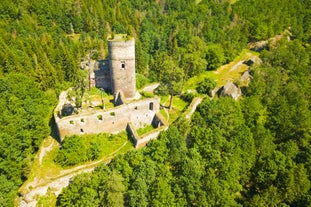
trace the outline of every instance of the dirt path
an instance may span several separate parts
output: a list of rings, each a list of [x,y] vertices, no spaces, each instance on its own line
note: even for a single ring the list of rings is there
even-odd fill
[[[46,154],[47,153],[53,149],[53,143],[52,143],[47,147],[42,147],[40,151],[39,158],[39,163],[42,164],[42,160],[43,158]]]
[[[63,188],[68,186],[72,178],[80,173],[84,173],[93,171],[96,166],[101,163],[108,163],[128,142],[127,140],[123,145],[113,152],[108,156],[96,161],[78,166],[67,170],[62,170],[60,174],[53,177],[44,178],[44,180],[40,179],[37,177],[30,183],[27,185],[29,190],[26,194],[24,194],[19,206],[22,207],[36,207],[38,197],[46,195],[49,188],[57,197],[60,194]],[[45,153],[39,153],[43,155],[42,156],[41,161]],[[45,150],[41,150],[41,152],[43,151]]]

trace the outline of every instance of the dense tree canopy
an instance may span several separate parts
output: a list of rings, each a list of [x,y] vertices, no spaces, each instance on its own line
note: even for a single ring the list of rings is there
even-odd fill
[[[207,70],[212,70],[231,60],[250,42],[268,39],[287,30],[291,37],[269,45],[260,53],[264,64],[259,68],[254,69],[254,77],[243,99],[237,103],[227,98],[211,101],[205,100],[192,119],[189,132],[185,137],[178,132],[187,130],[172,128],[146,148],[117,158],[108,166],[101,166],[91,175],[78,177],[59,199],[58,204],[62,206],[96,206],[100,205],[115,206],[125,205],[130,206],[270,206],[306,206],[310,204],[311,149],[310,144],[311,122],[310,117],[310,79],[311,1],[293,0],[240,0],[236,1],[192,0],[124,0],[120,1],[102,0],[1,0],[0,5],[0,99],[1,103],[0,164],[0,205],[12,206],[18,186],[26,179],[33,156],[44,137],[49,134],[48,125],[53,105],[59,92],[69,86],[81,85],[81,74],[78,63],[91,51],[96,50],[93,58],[107,58],[107,38],[117,33],[126,33],[136,38],[136,54],[137,72],[152,80],[164,82],[164,90],[173,95],[181,91],[184,81]],[[209,88],[207,84],[202,86],[202,94]]]
[[[162,133],[158,139],[149,143],[147,147],[115,158],[109,165],[100,167],[97,169],[108,168],[108,172],[96,172],[90,175],[91,179],[110,176],[109,180],[115,179],[109,173],[116,171],[123,181],[119,198],[123,206],[310,206],[310,200],[310,162],[310,140],[311,136],[310,101],[311,74],[310,67],[310,48],[299,41],[285,41],[280,42],[278,46],[262,52],[261,57],[263,61],[262,65],[252,69],[253,78],[242,99],[238,101],[228,98],[205,99],[200,105],[192,118],[189,131],[185,136],[180,133],[185,131],[172,126],[166,131]],[[63,193],[59,198],[58,206],[77,205],[77,192],[82,192],[94,183],[100,183],[89,180],[81,185],[78,178]],[[90,199],[95,199],[94,204],[103,202],[101,195],[107,194],[107,188],[103,189],[97,184],[94,188],[96,193],[91,197],[85,198],[84,204]],[[68,195],[73,197],[68,200]]]
[[[15,193],[19,185],[21,185],[30,171],[31,163],[34,153],[38,148],[43,138],[49,134],[49,114],[51,113],[53,100],[49,96],[53,95],[48,92],[44,93],[39,89],[39,85],[34,80],[22,75],[10,75],[4,78],[0,78],[0,105],[1,109],[0,144],[0,170],[1,174],[0,178],[1,186],[3,186],[0,190],[0,203],[4,203],[10,206],[14,199]]]

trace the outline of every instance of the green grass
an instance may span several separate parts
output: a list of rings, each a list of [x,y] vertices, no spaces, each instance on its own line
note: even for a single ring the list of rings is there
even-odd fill
[[[164,109],[160,109],[160,113],[165,119],[167,122],[169,120],[169,116]]]
[[[172,105],[172,110],[168,109],[169,105],[170,97],[169,95],[163,95],[165,96],[161,96],[160,104],[165,107],[167,108],[165,109],[160,110],[160,113],[165,117],[169,124],[173,123],[183,112],[189,104],[189,103],[185,101],[178,96],[174,96],[173,98]],[[165,111],[165,110],[168,111],[169,115],[169,117],[168,117],[166,112]]]
[[[179,111],[183,111],[188,105],[189,103],[185,101],[178,96],[174,96],[176,97],[173,97],[173,108]]]
[[[100,95],[101,93],[100,89],[96,88],[97,87],[92,87],[91,90],[86,91],[87,94],[92,95]],[[103,94],[105,93],[104,91]]]
[[[244,61],[250,59],[250,58],[255,56],[259,56],[259,53],[245,49],[244,49],[238,57],[237,57],[231,62],[218,68],[217,70],[213,71],[206,71],[198,76],[193,77],[188,80],[185,84],[184,87],[184,91],[191,90],[195,90],[199,83],[205,79],[203,78],[210,78],[216,81],[218,87],[223,85],[227,83],[227,82],[234,81],[239,78],[242,74],[244,72],[247,70],[248,66],[244,64],[241,64],[241,61]]]
[[[19,190],[20,193],[25,193],[32,188],[27,189],[27,184],[37,179],[40,182],[36,185],[40,185],[46,182],[52,180],[62,175],[62,170],[73,168],[71,167],[63,167],[53,161],[59,152],[59,145],[57,141],[51,137],[49,137],[44,140],[38,153],[33,162],[30,174],[28,176],[28,180],[23,184]],[[107,161],[111,159],[111,156],[114,156],[118,154],[122,154],[129,151],[134,149],[133,145],[128,139],[126,132],[122,132],[119,134],[102,138],[98,135],[88,135],[87,139],[83,140],[85,144],[89,144],[92,140],[96,139],[100,139],[101,152],[100,156],[97,160]],[[52,145],[52,150],[46,153],[42,160],[42,163],[39,162],[39,154],[43,147],[47,147],[49,146]],[[91,164],[91,161],[82,164]],[[117,150],[120,150],[115,153],[113,153]],[[45,200],[45,198],[42,199]]]
[[[141,128],[140,128],[136,130],[138,135],[140,136],[149,132],[155,129],[152,125],[148,125],[148,126]]]
[[[85,162],[96,160],[109,155],[120,148],[122,145],[128,141],[127,133],[124,131],[120,133],[115,135],[104,133],[95,134],[75,135],[65,138],[62,149],[59,150],[54,160],[61,165],[65,167],[70,166],[75,166],[81,164]]]
[[[140,93],[143,98],[151,98],[155,96],[153,92],[149,92],[144,91],[140,92]]]
[[[60,166],[53,161],[54,157],[58,150],[59,146],[58,142],[54,139],[51,137],[46,137],[48,138],[44,139],[38,152],[33,162],[30,173],[28,176],[28,180],[21,186],[20,191],[20,192],[24,192],[27,184],[33,181],[35,178],[42,179],[46,177],[50,177],[59,174],[62,169]],[[49,146],[52,145],[52,147],[51,151],[47,152],[43,158],[41,164],[39,160],[39,155],[42,149],[42,147],[47,147]]]
[[[128,137],[126,132],[125,131],[115,135],[110,135],[110,136],[103,139],[101,138],[104,138],[100,136],[99,135],[98,140],[101,144],[101,154],[100,158],[110,155],[112,153],[122,146],[124,143],[128,141]],[[96,136],[95,134],[94,136]]]
[[[56,206],[57,199],[54,193],[49,189],[48,190],[47,195],[39,197],[38,200],[37,206],[44,207],[49,207]]]
[[[86,109],[90,106],[91,102],[93,106],[95,108],[101,109],[102,107],[101,91],[97,88],[93,87],[90,91],[86,91],[83,98],[83,108]],[[110,100],[113,100],[113,95],[109,94],[105,92],[102,92],[103,100],[104,100],[105,108],[108,109],[114,108],[114,105],[112,101]]]
[[[170,124],[177,120],[178,118],[183,112],[187,107],[189,104],[189,103],[183,100],[178,96],[174,96],[176,97],[173,97],[172,108],[173,109],[169,110],[169,116],[170,116],[169,120],[169,124]]]

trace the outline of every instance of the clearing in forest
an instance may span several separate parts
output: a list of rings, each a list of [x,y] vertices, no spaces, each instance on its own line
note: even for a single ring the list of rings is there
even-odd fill
[[[238,79],[249,67],[243,62],[256,58],[258,58],[259,54],[259,53],[246,49],[244,49],[238,57],[237,57],[231,62],[218,68],[217,70],[211,71],[206,71],[198,76],[193,77],[188,80],[185,84],[184,87],[184,91],[191,90],[195,90],[196,88],[199,84],[201,82],[206,78],[210,78],[216,81],[218,87],[222,86],[229,82],[232,82]]]

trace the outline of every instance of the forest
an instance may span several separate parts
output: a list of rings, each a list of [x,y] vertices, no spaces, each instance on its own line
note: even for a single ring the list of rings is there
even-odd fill
[[[92,59],[103,59],[107,57],[107,38],[118,33],[126,33],[136,38],[136,69],[139,76],[163,83],[162,92],[174,95],[180,94],[185,81],[208,70],[213,70],[232,60],[249,44],[268,39],[287,31],[290,35],[276,43],[270,42],[260,50],[261,66],[250,68],[254,78],[244,91],[243,96],[238,102],[228,98],[204,99],[190,121],[180,120],[175,123],[156,140],[151,142],[144,148],[118,156],[107,165],[100,165],[93,173],[78,175],[57,199],[56,206],[311,206],[310,182],[311,178],[311,46],[311,2],[302,0],[147,0],[1,0],[0,5],[0,99],[1,115],[0,136],[0,206],[13,206],[18,190],[29,174],[34,156],[43,139],[51,133],[52,113],[60,92],[68,87],[80,85],[84,78],[79,64],[92,52]]]

